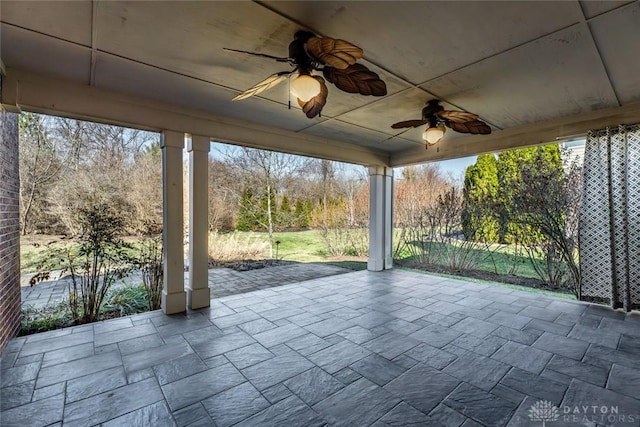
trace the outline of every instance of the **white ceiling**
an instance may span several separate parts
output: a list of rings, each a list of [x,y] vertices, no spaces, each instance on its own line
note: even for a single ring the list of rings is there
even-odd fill
[[[0,4],[1,58],[10,77],[12,70],[33,72],[102,90],[154,101],[162,105],[190,107],[212,115],[281,129],[292,134],[351,145],[388,158],[391,165],[483,152],[498,147],[543,142],[551,130],[537,139],[524,136],[536,131],[530,124],[558,123],[552,130],[582,129],[574,124],[600,110],[600,118],[618,119],[618,108],[625,108],[625,117],[640,118],[640,67],[640,1],[424,2],[315,2],[311,1],[221,2],[121,2],[117,1],[29,2],[3,0]],[[365,49],[364,63],[387,83],[388,95],[379,99],[344,93],[331,85],[327,104],[321,117],[309,121],[296,106],[288,110],[289,95],[286,83],[245,101],[231,102],[232,97],[272,73],[287,69],[289,65],[222,50],[226,47],[285,57],[294,32],[303,28],[327,36],[349,40]],[[446,107],[476,112],[495,129],[492,136],[472,137],[449,131],[436,150],[425,151],[420,136],[423,129],[415,129],[394,138],[391,123],[419,117],[424,102],[435,97],[443,100]],[[52,104],[46,112],[73,115]],[[319,155],[301,145],[295,152]],[[333,157],[330,150],[321,156]]]

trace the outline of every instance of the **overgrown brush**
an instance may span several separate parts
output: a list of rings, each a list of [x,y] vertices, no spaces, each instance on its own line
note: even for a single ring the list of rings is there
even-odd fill
[[[250,235],[242,235],[236,232],[232,233],[226,233],[210,232],[208,240],[208,252],[210,261],[216,263],[220,263],[253,259],[262,258],[265,251],[269,249],[268,242],[261,241]]]

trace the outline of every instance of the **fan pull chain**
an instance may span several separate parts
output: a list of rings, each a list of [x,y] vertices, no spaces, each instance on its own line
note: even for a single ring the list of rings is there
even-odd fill
[[[291,107],[291,91],[290,87],[291,83],[291,77],[289,76],[288,80],[287,78],[288,84],[288,108],[290,111]]]

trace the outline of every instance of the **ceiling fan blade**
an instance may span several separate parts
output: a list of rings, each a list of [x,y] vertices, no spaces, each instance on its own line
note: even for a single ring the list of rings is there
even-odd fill
[[[323,71],[325,78],[339,89],[349,93],[358,93],[364,95],[379,96],[383,96],[387,94],[387,90],[385,82],[380,79],[377,73],[370,70],[365,66],[361,64],[353,64],[344,69],[340,69],[331,67],[325,67]]]
[[[391,125],[391,128],[395,129],[408,128],[414,128],[425,124],[429,121],[425,120],[406,120],[408,121],[403,121],[395,123],[396,124]]]
[[[328,89],[323,78],[319,76],[311,76],[314,78],[320,83],[321,89],[320,93],[314,97],[309,100],[305,102],[297,98],[297,102],[302,109],[306,116],[311,119],[321,114],[321,112],[327,101]]]
[[[473,121],[477,120],[479,116],[477,114],[460,111],[443,110],[436,113],[439,117],[445,120],[456,123],[464,123]]]
[[[344,40],[325,37],[312,37],[305,43],[305,48],[308,54],[321,63],[339,69],[346,69],[349,65],[353,65],[359,59],[363,57],[363,49]]]
[[[250,88],[239,94],[232,99],[234,101],[245,99],[258,94],[277,85],[288,78],[291,73],[296,70],[291,71],[285,71],[273,74],[264,80],[258,83]]]
[[[262,57],[275,60],[279,62],[286,62],[291,63],[293,59],[286,57],[278,57],[266,54],[241,50],[226,48],[222,48],[225,50],[240,53],[248,54],[250,55]]]
[[[479,120],[474,120],[465,123],[447,122],[447,126],[453,130],[461,133],[478,134],[484,135],[491,134],[491,128],[485,123]]]

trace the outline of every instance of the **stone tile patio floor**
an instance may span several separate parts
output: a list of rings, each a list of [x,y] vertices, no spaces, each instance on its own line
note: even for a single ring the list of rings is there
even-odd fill
[[[323,277],[351,272],[352,270],[343,268],[329,264],[319,263],[295,263],[254,270],[242,271],[237,271],[227,268],[217,268],[209,270],[209,286],[211,290],[212,298],[238,294]],[[64,299],[68,293],[68,279],[54,280],[42,282],[32,287],[28,286],[28,282],[32,275],[25,275],[22,279],[21,296],[23,306],[41,307]],[[118,284],[120,285],[142,284],[142,280],[139,274],[133,273]],[[188,273],[185,273],[185,281],[188,281]]]
[[[560,407],[560,418],[545,425],[639,425],[640,413],[640,318],[600,307],[532,293],[404,271],[394,270],[381,273],[355,272],[214,299],[211,308],[170,317],[158,311],[11,340],[2,357],[1,426],[69,425],[148,426],[320,426],[324,425],[357,426],[498,426],[543,425],[529,420],[529,408],[542,399]],[[616,407],[618,415],[610,419],[590,409],[567,420],[563,407]]]

